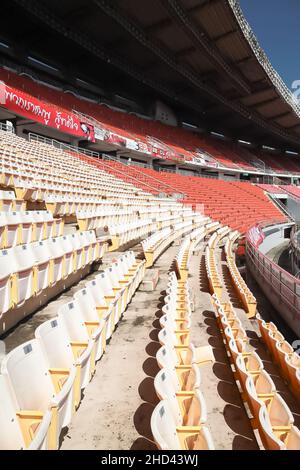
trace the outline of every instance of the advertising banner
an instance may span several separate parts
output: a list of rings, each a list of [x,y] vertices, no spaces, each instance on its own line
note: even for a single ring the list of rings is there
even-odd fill
[[[94,126],[86,122],[82,122],[78,117],[71,112],[66,111],[42,101],[18,89],[7,86],[4,82],[0,82],[0,105],[4,107],[8,110],[16,114],[27,118],[65,133],[79,137],[83,140],[88,140],[92,142],[95,142]]]
[[[265,236],[260,227],[258,226],[260,225],[256,225],[249,230],[247,235],[250,242],[257,248],[263,241],[265,237]]]

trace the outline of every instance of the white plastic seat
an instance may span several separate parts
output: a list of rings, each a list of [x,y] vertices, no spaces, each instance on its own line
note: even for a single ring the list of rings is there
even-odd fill
[[[4,313],[11,308],[13,303],[13,299],[11,285],[11,276],[12,272],[11,257],[4,254],[8,253],[6,249],[0,252],[0,314]]]
[[[44,243],[49,251],[51,258],[51,283],[55,284],[61,280],[64,276],[64,249],[61,243],[55,238],[50,238],[46,240],[45,239]]]
[[[89,294],[87,289],[81,289],[75,293],[74,298],[77,303],[83,318],[89,335],[95,342],[95,360],[98,361],[102,356],[105,350],[106,342],[106,321],[100,319],[97,310],[93,305],[91,308],[90,302],[86,302]]]
[[[89,363],[89,367],[85,369],[84,388],[90,380],[95,369],[95,356],[96,348],[95,339],[90,337],[89,335],[77,301],[71,301],[59,308],[58,313],[58,317],[64,325],[65,328],[69,336],[69,341],[72,345],[72,348],[74,352],[74,357],[77,358],[81,355],[88,353]]]
[[[34,268],[33,270],[34,262],[34,257],[31,248],[31,244],[27,245],[22,245],[14,247],[9,250],[11,255],[12,269],[15,274],[16,272],[16,296],[15,301],[18,306],[24,303],[24,302],[35,294],[34,277]]]
[[[10,212],[5,215],[7,228],[6,241],[6,247],[12,247],[22,243],[22,226],[21,217],[20,213],[16,212]]]
[[[81,400],[81,390],[85,388],[91,377],[91,356],[93,348],[93,343],[80,342],[72,341],[64,322],[61,318],[56,317],[42,323],[35,331],[35,337],[38,340],[43,351],[51,368],[61,370],[68,370],[73,377],[75,367],[75,380],[73,384],[73,403],[72,412],[78,406]]]
[[[158,338],[161,345],[169,344],[175,346],[188,346],[190,341],[189,340],[189,334],[186,332],[176,332],[172,329],[171,329],[167,326],[165,326],[158,334]]]
[[[294,419],[287,405],[279,394],[275,394],[273,398],[269,404],[261,407],[259,414],[259,431],[264,447],[269,450],[282,450],[286,448],[285,441],[288,441],[288,437],[293,428]]]
[[[76,271],[80,269],[85,266],[85,251],[82,245],[82,241],[77,232],[72,234],[71,235],[71,242],[73,247],[75,259],[74,262],[74,270]]]
[[[61,429],[70,423],[73,398],[73,384],[75,377],[68,374],[62,381],[59,373],[59,377],[56,370],[49,369],[47,361],[37,340],[31,340],[12,350],[3,360],[1,366],[1,372],[7,379],[15,394],[18,404],[21,410],[28,411],[37,410],[44,414],[51,409],[51,428],[49,436],[49,448],[57,449]]]
[[[0,399],[1,403],[0,410],[0,450],[20,450],[24,449],[33,450],[43,450],[48,448],[48,436],[51,420],[51,413],[49,409],[44,413],[38,413],[33,411],[32,415],[27,415],[23,413],[18,404],[16,397],[5,376],[0,374]]]
[[[115,287],[112,282],[109,274],[106,270],[95,277],[96,281],[98,284],[101,293],[104,297],[107,302],[107,305],[110,305],[112,303],[116,305],[116,308],[114,314],[114,325],[115,327],[126,307],[126,300],[125,296],[126,288],[121,289],[120,287]]]
[[[178,356],[175,349],[168,345],[163,346],[157,351],[156,356],[157,362],[160,368],[163,369],[175,370],[179,381],[181,390],[190,390],[200,388],[201,382],[201,376],[199,367],[195,364],[192,363],[188,364],[180,364],[178,360]]]
[[[177,422],[172,413],[168,400],[162,400],[155,408],[151,417],[151,428],[154,439],[157,445],[160,450],[215,450],[209,430],[205,426],[187,427],[183,427],[179,419]]]
[[[158,396],[161,400],[168,399],[173,414],[176,420],[182,420],[182,425],[189,426],[196,426],[205,423],[207,419],[207,413],[206,404],[199,388],[190,391],[180,389],[180,383],[174,369],[161,369],[154,378],[154,386]]]
[[[96,278],[86,283],[86,288],[87,292],[85,301],[88,308],[96,308],[99,318],[105,320],[106,324],[106,340],[109,340],[114,330],[115,326],[115,317],[117,309],[117,301],[113,302],[107,302],[107,300],[101,291],[100,286],[99,288],[100,280],[98,276]]]
[[[63,236],[58,239],[58,240],[61,245],[62,249],[64,253],[64,276],[67,277],[71,275],[73,273],[74,269],[74,251],[73,246],[71,242],[70,236]]]
[[[33,241],[34,229],[34,220],[31,212],[29,211],[25,211],[27,212],[20,212],[20,218],[22,229],[21,235],[22,243],[23,244],[28,244],[32,242]]]
[[[43,290],[50,286],[51,282],[50,267],[50,263],[51,255],[47,245],[43,241],[39,241],[31,244],[31,250],[33,258],[34,264],[34,270],[36,286],[36,292],[39,293]]]

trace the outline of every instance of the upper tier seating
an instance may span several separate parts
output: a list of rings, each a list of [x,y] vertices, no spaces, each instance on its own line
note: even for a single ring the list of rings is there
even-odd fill
[[[180,128],[166,125],[157,121],[143,119],[132,114],[117,111],[105,106],[83,100],[73,94],[53,89],[24,76],[20,76],[0,68],[0,79],[12,86],[21,89],[26,89],[27,93],[43,99],[55,106],[69,111],[76,110],[86,115],[91,116],[107,129],[123,137],[134,139],[142,145],[148,141],[148,136],[161,142],[171,150],[176,152],[186,160],[191,160],[191,153],[197,154],[202,151],[209,155],[213,163],[218,162],[220,166],[254,171],[262,167],[262,160],[267,168],[279,173],[300,173],[300,159],[285,154],[282,158],[278,155],[272,155],[268,153],[256,152],[255,150],[235,145]]]

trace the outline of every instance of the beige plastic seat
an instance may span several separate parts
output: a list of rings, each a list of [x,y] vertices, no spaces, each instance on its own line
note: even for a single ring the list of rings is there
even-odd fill
[[[236,368],[236,374],[241,386],[244,392],[246,389],[246,381],[249,376],[254,376],[259,375],[264,368],[263,364],[261,360],[257,354],[253,350],[249,355],[245,356],[239,355],[236,360],[235,364]]]
[[[284,336],[283,336],[278,330],[274,332],[270,331],[269,330],[269,334],[267,338],[268,344],[267,342],[269,350],[274,360],[277,362],[278,358],[277,357],[277,344],[279,345],[283,343],[285,340]]]
[[[169,345],[165,345],[158,350],[156,354],[157,363],[161,369],[166,368],[166,369],[175,370],[179,381],[181,390],[192,390],[200,387],[201,383],[201,376],[199,367],[194,363],[180,364],[175,348]]]
[[[96,337],[90,336],[87,328],[80,308],[77,301],[74,300],[61,306],[58,311],[58,319],[62,322],[67,333],[69,336],[75,359],[88,352],[89,358],[89,367],[88,365],[89,375],[86,370],[85,385],[91,378],[95,369],[95,356],[98,346],[97,344],[100,340],[100,334]]]
[[[286,356],[285,361],[286,361],[286,365],[288,377],[288,383],[291,390],[296,397],[299,398],[300,394],[300,358],[298,354],[294,352],[291,356]]]
[[[208,428],[202,425],[200,426],[187,427],[182,425],[180,420],[176,421],[173,415],[168,400],[162,400],[155,408],[151,417],[151,429],[155,442],[160,450],[214,450],[213,442]]]
[[[109,340],[114,330],[115,326],[115,317],[117,309],[117,304],[118,300],[108,303],[104,295],[103,296],[99,287],[99,278],[96,278],[86,283],[86,289],[87,293],[85,299],[87,309],[88,308],[92,308],[96,309],[98,315],[100,320],[104,320],[106,324],[106,340]]]
[[[199,388],[192,390],[181,390],[180,383],[174,369],[161,369],[155,377],[154,382],[154,386],[158,397],[162,400],[167,399],[170,405],[172,412],[177,419],[181,419],[184,426],[194,426],[205,423],[207,419],[207,410],[204,398]]]
[[[276,326],[273,322],[268,322],[270,323],[265,322],[257,312],[256,316],[256,320],[257,319],[261,335],[264,342],[269,348],[268,344],[269,340],[269,333],[270,331],[274,333],[277,331],[277,327]]]
[[[189,346],[190,342],[189,336],[189,332],[182,330],[180,333],[179,331],[175,332],[173,329],[166,325],[165,328],[161,329],[159,333],[158,334],[158,338],[161,345],[169,344],[175,346],[182,346],[186,347]]]
[[[293,350],[292,346],[286,341],[281,342],[277,342],[275,346],[276,362],[279,366],[281,373],[282,376],[288,381],[289,376],[287,367],[286,366],[286,356],[288,357],[292,357],[294,353],[294,348]]]
[[[74,298],[78,306],[83,319],[85,324],[90,338],[92,338],[95,342],[95,360],[98,361],[102,356],[105,350],[106,346],[106,321],[99,318],[96,308],[91,308],[87,305],[87,301],[88,293],[87,289],[81,289],[75,293]]]
[[[256,424],[259,416],[259,412],[261,408],[264,404],[268,404],[273,398],[276,393],[276,389],[274,384],[270,376],[263,369],[259,375],[253,376],[248,376],[245,382],[245,396]]]
[[[45,413],[32,410],[32,413],[25,412],[25,410],[21,410],[13,391],[5,377],[0,374],[0,450],[19,450],[23,449],[34,450],[43,450],[48,448],[48,437],[51,421],[51,411],[47,410]]]
[[[3,358],[1,365],[1,373],[4,375],[13,391],[20,409],[27,415],[34,414],[34,410],[38,410],[39,416],[46,414],[50,409],[51,413],[51,422],[49,434],[49,448],[58,449],[59,437],[61,429],[69,425],[72,416],[73,396],[73,386],[75,378],[75,368],[72,374],[69,369],[63,370],[51,369],[46,357],[37,340],[31,340],[14,349]]]
[[[287,438],[293,427],[294,419],[287,405],[279,394],[275,394],[274,396],[267,405],[262,407],[259,413],[259,431],[264,447],[269,450],[283,450],[285,447],[285,441]]]

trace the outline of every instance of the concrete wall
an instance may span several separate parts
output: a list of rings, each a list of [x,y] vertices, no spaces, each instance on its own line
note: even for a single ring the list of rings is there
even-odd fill
[[[288,223],[290,224],[285,224],[277,225],[264,229],[263,231],[266,237],[262,243],[259,247],[259,251],[265,254],[273,248],[283,242],[285,238],[285,229],[292,226],[292,224]]]

